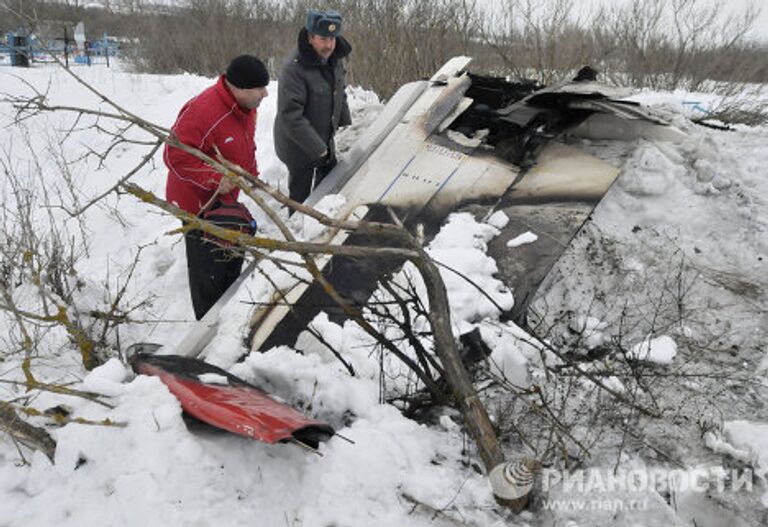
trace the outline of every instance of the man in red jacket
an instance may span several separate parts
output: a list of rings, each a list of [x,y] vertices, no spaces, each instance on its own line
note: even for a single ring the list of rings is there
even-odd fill
[[[198,149],[212,158],[217,158],[216,148],[223,157],[250,172],[255,179],[259,175],[255,154],[255,129],[258,105],[268,94],[269,75],[265,66],[257,57],[242,55],[232,60],[225,75],[220,76],[216,84],[208,88],[183,106],[171,130],[180,142]],[[220,204],[236,204],[240,189],[227,178],[199,159],[177,148],[166,146],[163,158],[169,171],[166,187],[166,199],[190,214],[200,215]],[[243,258],[205,239],[202,232],[195,230],[185,234],[188,274],[195,317],[200,320],[240,274]]]

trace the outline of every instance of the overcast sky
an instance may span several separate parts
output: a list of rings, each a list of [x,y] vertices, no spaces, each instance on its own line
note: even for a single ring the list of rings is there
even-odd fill
[[[750,4],[762,8],[756,19],[750,34],[753,39],[768,43],[768,2],[765,0],[698,0],[703,5],[716,5],[721,11],[724,18],[730,13],[744,13]],[[621,0],[574,0],[580,8],[588,10],[597,8],[595,6],[618,4]],[[498,6],[503,4],[505,0],[477,0],[479,5],[484,6]],[[672,0],[668,0],[670,4]],[[623,0],[625,2],[630,0]]]

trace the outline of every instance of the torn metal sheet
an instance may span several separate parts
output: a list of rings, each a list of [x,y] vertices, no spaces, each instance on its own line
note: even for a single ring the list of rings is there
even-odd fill
[[[210,425],[232,433],[271,444],[289,442],[296,442],[315,450],[321,442],[329,439],[336,433],[331,426],[307,416],[290,406],[277,400],[262,390],[222,369],[194,358],[171,355],[159,355],[136,353],[131,359],[131,365],[137,373],[159,377],[169,390],[179,401],[185,412]]]
[[[502,79],[471,74],[467,70],[472,59],[461,57],[449,61],[431,80],[407,84],[396,93],[372,127],[364,133],[347,158],[333,170],[306,200],[312,206],[328,194],[342,194],[347,202],[337,216],[386,220],[385,206],[395,209],[408,226],[425,223],[435,231],[450,212],[473,203],[483,211],[504,210],[511,220],[497,240],[504,240],[525,224],[547,241],[516,250],[514,259],[495,242],[490,245],[504,278],[512,285],[516,300],[513,316],[524,316],[528,299],[619,174],[617,169],[596,158],[555,140],[564,133],[623,139],[627,136],[679,141],[686,135],[632,102],[618,100],[616,91],[588,80],[543,88],[532,83],[512,83]],[[249,339],[253,350],[266,349],[279,344],[292,344],[320,310],[341,318],[340,311],[316,284],[297,283],[275,294],[275,305],[260,308],[254,315]],[[361,304],[366,302],[381,277],[399,268],[401,261],[374,262],[342,257],[320,258],[321,268],[340,293]],[[335,233],[334,243],[376,244],[376,239]]]

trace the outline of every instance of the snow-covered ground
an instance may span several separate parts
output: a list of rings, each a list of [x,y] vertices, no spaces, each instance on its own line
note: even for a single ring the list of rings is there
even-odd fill
[[[118,357],[87,374],[62,329],[40,330],[31,369],[38,379],[106,395],[111,408],[77,398],[0,383],[0,399],[40,410],[66,404],[74,416],[97,422],[107,419],[120,426],[71,424],[49,430],[58,443],[54,463],[0,436],[0,526],[97,525],[263,525],[267,526],[438,525],[689,525],[692,517],[697,525],[762,524],[768,510],[764,478],[752,491],[717,500],[698,494],[643,492],[648,508],[629,512],[608,508],[547,510],[542,498],[568,497],[564,488],[539,489],[534,511],[515,516],[495,505],[485,477],[475,471],[476,452],[448,409],[430,426],[407,419],[393,406],[381,403],[382,365],[366,334],[350,323],[338,327],[321,314],[312,324],[355,367],[353,378],[327,350],[305,334],[298,343],[303,355],[283,346],[235,363],[246,352],[241,340],[253,303],[268,299],[268,282],[256,273],[226,310],[225,322],[206,352],[207,359],[328,421],[354,444],[335,438],[320,447],[321,457],[292,445],[267,445],[185,424],[179,404],[156,377],[133,376]],[[765,357],[768,237],[768,130],[757,127],[724,132],[694,127],[685,120],[692,94],[644,94],[640,99],[657,105],[692,135],[685,144],[580,142],[582,147],[622,167],[623,174],[556,268],[545,292],[548,304],[573,313],[590,332],[593,348],[610,338],[618,304],[640,298],[684,260],[693,285],[686,288],[695,314],[658,332],[628,336],[629,355],[670,369],[694,361],[741,372],[745,379],[723,381],[723,412],[704,438],[672,434],[674,416],[657,421],[655,439],[692,441],[687,447],[672,445],[687,466],[712,465],[750,467],[763,475],[768,467],[768,416],[763,408],[764,376],[756,373]],[[77,310],[105,309],[128,280],[122,304],[137,307],[119,333],[119,349],[133,342],[150,341],[172,346],[184,336],[193,317],[188,295],[184,247],[174,230],[178,222],[127,195],[112,195],[77,219],[54,205],[81,206],[110,187],[146,154],[146,148],[120,144],[105,161],[81,155],[107,147],[109,139],[85,117],[72,132],[72,114],[36,115],[17,123],[12,107],[0,101],[0,164],[4,172],[1,196],[10,214],[21,198],[34,196],[33,219],[41,248],[54,233],[78,256],[75,274],[68,275]],[[544,382],[538,350],[520,341],[520,329],[497,320],[497,310],[476,288],[446,272],[456,334],[478,327],[492,349],[495,371],[520,388]],[[86,80],[117,103],[154,123],[169,127],[183,103],[213,82],[202,77],[136,75],[102,67],[77,69]],[[496,264],[486,254],[487,243],[504,227],[504,219],[493,215],[485,223],[465,213],[452,215],[428,247],[431,255],[464,273],[506,309],[513,296],[496,277]],[[0,93],[29,96],[32,87],[47,92],[55,105],[99,107],[99,100],[61,70],[50,66],[3,72]],[[272,139],[276,83],[259,111],[257,138],[259,167],[265,180],[285,190],[286,171],[274,154]],[[0,381],[24,379],[14,319],[0,315]],[[355,127],[338,141],[342,147],[382,108],[373,94],[352,88],[349,93]],[[651,460],[613,445],[598,445],[588,466],[610,469],[619,457],[624,467],[652,466]],[[160,154],[132,180],[160,196],[164,194],[165,170]],[[40,302],[32,283],[17,281],[12,289],[16,304],[32,309]],[[399,364],[384,360],[388,389],[397,390]],[[264,235],[276,234],[265,216],[252,207]],[[537,232],[525,234],[508,248],[536,241]],[[19,218],[5,216],[4,232],[12,233]],[[45,417],[29,417],[38,426],[50,422]],[[692,354],[713,351],[705,360]],[[278,282],[277,269],[265,268]],[[611,298],[598,305],[593,298]]]
[[[717,468],[744,474],[745,466],[754,469],[756,485],[753,491],[720,491],[667,493],[666,499],[685,525],[765,525],[768,496],[765,491],[764,424],[768,418],[763,402],[768,394],[764,377],[768,334],[768,194],[766,129],[741,127],[729,132],[708,130],[691,124],[684,116],[699,117],[688,101],[716,101],[704,94],[648,92],[633,97],[665,114],[690,137],[678,145],[640,140],[632,143],[573,140],[573,143],[622,169],[621,175],[543,283],[533,307],[540,315],[541,331],[550,335],[559,347],[590,358],[585,361],[598,372],[615,365],[610,354],[622,349],[627,358],[646,363],[636,371],[645,376],[640,395],[653,394],[667,418],[662,420],[638,418],[633,437],[605,434],[626,455],[634,451],[649,466]],[[590,466],[604,466],[617,451],[603,447],[590,461]]]

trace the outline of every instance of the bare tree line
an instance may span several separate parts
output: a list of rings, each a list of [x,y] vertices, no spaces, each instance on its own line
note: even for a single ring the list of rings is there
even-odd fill
[[[104,31],[131,39],[127,57],[136,71],[156,73],[189,72],[215,76],[233,55],[250,52],[268,60],[274,76],[294,45],[308,7],[334,8],[345,14],[345,34],[355,49],[348,66],[350,82],[371,89],[386,99],[403,83],[430,75],[452,55],[470,54],[483,71],[520,78],[532,78],[547,83],[569,78],[586,63],[604,73],[608,81],[638,87],[700,91],[723,91],[723,83],[762,83],[768,81],[767,45],[748,40],[758,9],[754,4],[740,14],[725,14],[704,0],[633,0],[585,14],[574,0],[507,0],[492,10],[482,9],[477,0],[436,0],[428,3],[415,0],[186,0],[173,10],[137,0],[111,0],[110,10],[86,9],[76,3],[56,3],[31,0],[23,2],[26,15],[34,12],[37,19],[51,21],[42,32],[61,33],[61,24],[84,20],[89,31],[99,35]],[[2,0],[7,11],[17,10],[16,0]],[[3,17],[9,30],[17,25],[12,16]]]

